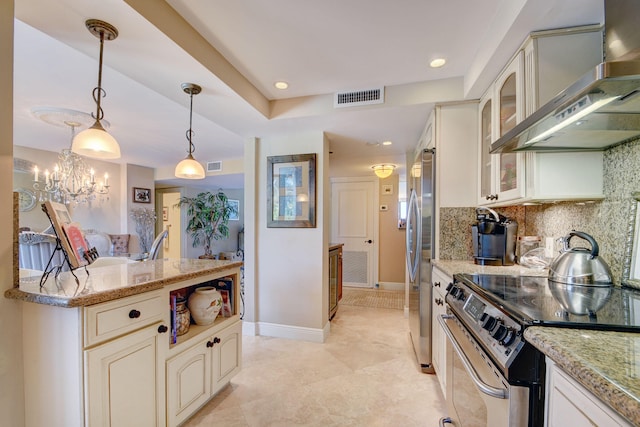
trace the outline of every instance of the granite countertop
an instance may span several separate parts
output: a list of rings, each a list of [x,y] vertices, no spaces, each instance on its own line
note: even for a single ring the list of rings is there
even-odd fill
[[[6,291],[4,297],[30,302],[65,307],[75,307],[91,305],[158,289],[170,284],[242,266],[242,262],[202,259],[162,259],[88,268],[89,275],[83,267],[74,271],[79,281],[77,285],[71,272],[62,272],[56,281],[52,273],[40,289],[41,272],[35,272],[19,279],[19,286]]]
[[[521,266],[517,264],[510,266],[488,266],[478,265],[469,260],[464,261],[458,260],[440,260],[434,259],[430,262],[451,276],[458,273],[477,274],[509,275],[528,276],[548,276],[548,269],[534,269]]]
[[[640,334],[628,332],[617,332],[541,327],[534,326],[526,329],[524,335],[527,340],[551,359],[577,381],[608,405],[635,425],[640,425]]]

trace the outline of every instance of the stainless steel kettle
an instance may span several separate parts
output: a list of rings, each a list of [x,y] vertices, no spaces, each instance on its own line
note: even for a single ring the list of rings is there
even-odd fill
[[[608,265],[599,255],[599,248],[597,243],[593,237],[586,233],[577,231],[572,231],[566,236],[562,238],[563,246],[563,250],[552,262],[549,268],[549,280],[555,282],[578,285],[589,285],[610,286],[612,283],[612,275]],[[591,249],[580,247],[569,248],[570,239],[575,236],[581,238],[589,242]]]

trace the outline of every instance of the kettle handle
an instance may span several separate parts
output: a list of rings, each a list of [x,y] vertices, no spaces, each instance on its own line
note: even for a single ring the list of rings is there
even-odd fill
[[[597,243],[594,238],[590,235],[584,232],[572,230],[564,240],[565,246],[565,250],[569,250],[569,242],[572,237],[576,236],[583,239],[588,241],[591,246],[591,258],[597,257],[599,253],[599,247]]]

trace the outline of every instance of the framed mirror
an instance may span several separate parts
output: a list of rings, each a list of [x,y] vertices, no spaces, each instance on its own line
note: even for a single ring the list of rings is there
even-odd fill
[[[640,211],[639,207],[640,203],[640,192],[633,192],[630,201],[629,216],[624,254],[622,276],[622,284],[633,288],[640,289]]]

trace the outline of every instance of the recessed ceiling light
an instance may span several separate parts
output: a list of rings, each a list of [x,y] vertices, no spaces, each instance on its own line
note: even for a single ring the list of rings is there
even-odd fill
[[[274,83],[274,86],[278,89],[283,90],[288,88],[289,86],[287,82],[283,81],[278,81]]]
[[[384,141],[383,140],[382,145],[387,146],[394,144],[392,143],[394,142],[390,141],[386,140],[388,141]]]
[[[430,67],[434,68],[438,68],[444,66],[446,62],[447,61],[443,58],[439,58],[435,59],[430,62]]]

